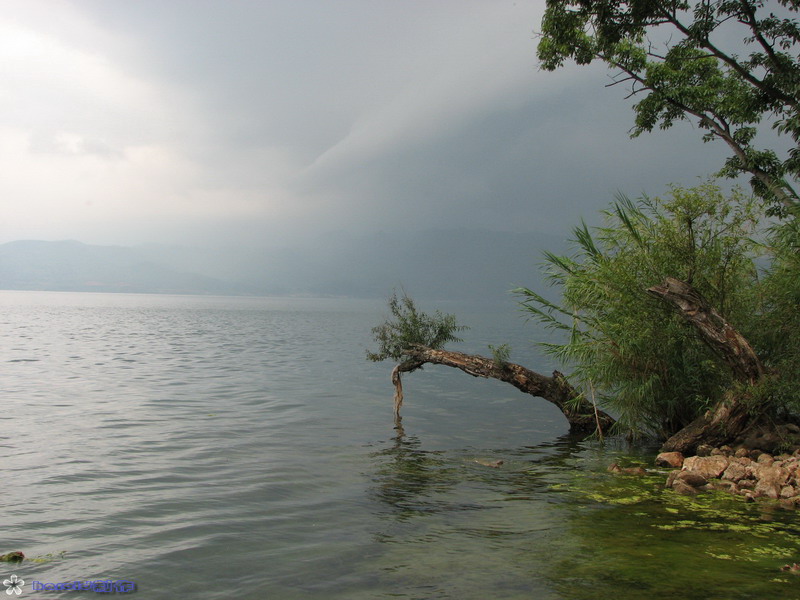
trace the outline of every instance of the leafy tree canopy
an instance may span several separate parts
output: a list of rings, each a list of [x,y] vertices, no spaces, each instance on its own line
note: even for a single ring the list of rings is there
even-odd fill
[[[372,333],[379,347],[376,352],[367,351],[367,358],[372,361],[381,361],[389,358],[399,361],[405,360],[408,356],[408,350],[420,346],[436,349],[441,349],[446,343],[463,341],[454,334],[468,328],[458,324],[454,315],[446,314],[436,311],[432,316],[418,310],[412,298],[404,294],[400,298],[393,292],[388,302],[391,315],[384,323],[373,328]]]
[[[673,188],[671,195],[663,199],[644,197],[635,202],[621,195],[606,213],[606,226],[592,230],[584,225],[574,230],[574,254],[563,256],[546,253],[546,275],[562,291],[562,301],[554,304],[530,289],[518,289],[523,305],[538,322],[563,333],[563,342],[543,344],[546,350],[574,368],[573,375],[579,382],[600,392],[601,403],[619,416],[619,428],[667,437],[680,430],[721,398],[731,381],[730,373],[692,327],[667,304],[644,293],[646,289],[672,276],[690,283],[734,324],[748,334],[758,327],[755,317],[761,310],[756,261],[762,246],[753,239],[760,213],[759,203],[737,191],[726,198],[712,182],[691,189]]]
[[[779,203],[783,210],[800,207],[800,199],[791,182],[800,178],[800,64],[798,57],[800,30],[796,16],[800,7],[798,0],[626,0],[548,0],[542,23],[538,54],[543,69],[554,70],[570,59],[581,65],[600,60],[619,71],[612,84],[630,84],[631,95],[640,98],[634,106],[636,114],[633,136],[658,128],[670,128],[676,120],[691,119],[705,131],[704,140],[722,139],[733,151],[721,173],[727,176],[749,173],[756,194]],[[780,154],[774,149],[757,148],[754,143],[758,125],[766,118],[780,134],[790,136],[789,150]]]

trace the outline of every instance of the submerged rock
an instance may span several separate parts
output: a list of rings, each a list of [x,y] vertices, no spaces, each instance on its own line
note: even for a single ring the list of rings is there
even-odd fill
[[[639,466],[635,467],[621,467],[616,463],[611,463],[607,469],[608,472],[622,473],[632,475],[643,476],[647,474],[647,472],[644,468]]]
[[[22,562],[25,558],[24,553],[20,551],[16,551],[0,555],[0,561],[7,562],[13,562],[11,563]]]
[[[708,484],[708,479],[699,473],[694,471],[683,470],[679,472],[675,479],[675,482],[681,481],[695,488],[699,488]]]
[[[694,495],[700,492],[699,490],[683,481],[678,479],[676,479],[671,488],[676,492],[683,495]]]
[[[475,462],[483,466],[494,468],[499,468],[505,461],[501,459],[497,460],[475,459],[474,463]]]

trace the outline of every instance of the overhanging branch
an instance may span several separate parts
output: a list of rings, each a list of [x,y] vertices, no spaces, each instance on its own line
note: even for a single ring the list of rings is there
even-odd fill
[[[458,369],[472,376],[477,377],[496,379],[512,385],[524,393],[545,399],[558,407],[567,419],[571,430],[577,432],[593,432],[599,428],[601,433],[615,423],[614,419],[596,407],[573,388],[562,374],[556,370],[551,377],[543,375],[514,363],[499,363],[490,358],[453,351],[434,349],[423,346],[418,346],[407,351],[407,360],[395,366],[392,372],[392,381],[395,387],[394,405],[395,419],[399,419],[399,411],[403,401],[401,374],[413,371],[428,363],[442,365]]]

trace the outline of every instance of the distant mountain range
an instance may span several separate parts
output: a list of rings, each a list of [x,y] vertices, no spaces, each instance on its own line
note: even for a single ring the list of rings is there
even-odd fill
[[[541,276],[537,267],[544,249],[560,252],[565,248],[564,240],[551,235],[530,233],[502,233],[479,230],[438,230],[413,233],[407,235],[379,233],[366,235],[330,233],[292,248],[193,248],[159,245],[129,247],[88,245],[75,241],[17,241],[0,245],[0,289],[238,295],[304,295],[370,297],[386,297],[393,288],[402,287],[417,298],[487,300],[506,298],[510,289],[520,285],[542,289]]]
[[[172,269],[163,262],[151,259],[137,249],[111,246],[93,246],[74,241],[47,242],[43,241],[17,241],[0,245],[0,288],[14,290],[89,291],[114,292],[189,293],[223,294],[241,292],[236,286],[204,275]]]

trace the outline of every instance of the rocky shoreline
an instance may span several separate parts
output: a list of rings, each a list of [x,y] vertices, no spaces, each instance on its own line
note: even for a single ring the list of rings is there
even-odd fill
[[[771,453],[759,448],[751,448],[746,445],[736,447],[724,446],[717,448],[700,445],[695,456],[685,457],[679,452],[663,452],[656,457],[656,466],[672,468],[665,485],[678,493],[693,495],[705,490],[723,490],[742,497],[748,501],[766,498],[777,501],[786,508],[794,509],[800,507],[800,447],[794,448],[791,452]]]

